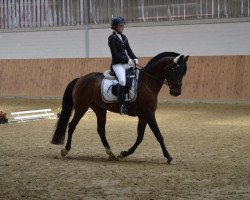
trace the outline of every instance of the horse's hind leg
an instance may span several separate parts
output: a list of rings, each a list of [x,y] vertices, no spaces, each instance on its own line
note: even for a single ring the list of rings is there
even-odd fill
[[[92,106],[94,107],[91,107],[95,113],[97,118],[97,131],[99,135],[104,147],[105,147],[107,155],[108,155],[110,160],[115,160],[116,158],[116,157],[112,152],[108,142],[106,138],[106,133],[105,129],[106,121],[106,110],[102,109],[103,108],[96,107]]]
[[[75,108],[75,110],[73,118],[69,124],[68,127],[68,137],[67,142],[65,147],[66,148],[61,150],[61,154],[63,157],[66,156],[71,148],[72,136],[74,131],[76,127],[83,115],[87,112],[88,108],[88,106],[84,106],[84,107]]]

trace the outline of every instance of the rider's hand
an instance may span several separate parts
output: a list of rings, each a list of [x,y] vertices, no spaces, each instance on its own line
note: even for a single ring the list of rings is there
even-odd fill
[[[129,59],[128,64],[129,65],[132,67],[135,67],[135,61],[131,59]]]
[[[135,66],[136,65],[137,65],[139,61],[137,60],[139,59],[134,59]]]

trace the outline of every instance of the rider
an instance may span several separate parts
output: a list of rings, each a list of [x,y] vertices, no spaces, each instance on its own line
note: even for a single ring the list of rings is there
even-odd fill
[[[124,34],[122,34],[124,27],[125,23],[126,24],[125,20],[121,17],[117,16],[112,19],[111,25],[111,29],[114,29],[113,33],[109,36],[108,40],[108,44],[110,48],[112,56],[112,68],[116,75],[118,79],[119,83],[118,94],[119,92],[120,114],[127,114],[127,109],[125,103],[125,97],[126,75],[125,71],[130,68],[136,66],[134,65],[138,64],[138,60],[131,49],[127,38]]]

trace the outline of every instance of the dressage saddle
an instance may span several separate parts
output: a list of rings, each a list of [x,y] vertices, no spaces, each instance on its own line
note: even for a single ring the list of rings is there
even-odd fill
[[[126,70],[126,80],[125,93],[128,94],[129,94],[129,92],[132,86],[133,79],[135,79],[136,75],[135,76],[135,71],[132,67]],[[114,85],[113,84],[111,90],[113,95],[118,96],[118,87],[119,89],[118,85],[119,85],[118,83]],[[116,76],[114,72],[115,71],[110,71],[110,75],[112,76]],[[117,80],[117,77],[116,78]]]

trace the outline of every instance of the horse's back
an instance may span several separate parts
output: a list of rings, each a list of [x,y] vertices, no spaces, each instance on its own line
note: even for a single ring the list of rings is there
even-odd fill
[[[79,78],[82,79],[93,79],[91,80],[95,79],[98,79],[99,80],[104,78],[103,73],[99,72],[94,72],[87,74]]]
[[[96,84],[101,82],[104,77],[102,73],[98,72],[94,72],[87,74],[79,78],[78,82],[76,83],[82,85],[87,85],[92,84],[90,85]]]

